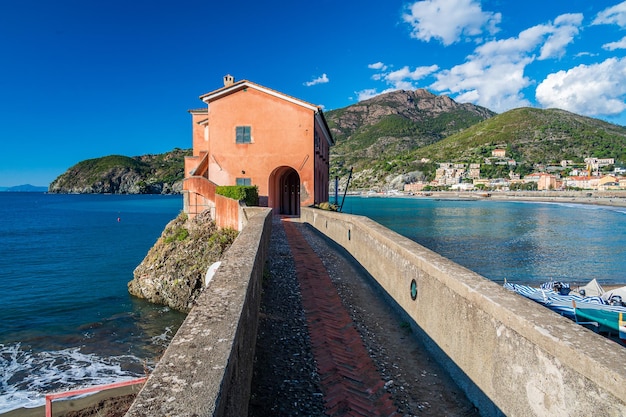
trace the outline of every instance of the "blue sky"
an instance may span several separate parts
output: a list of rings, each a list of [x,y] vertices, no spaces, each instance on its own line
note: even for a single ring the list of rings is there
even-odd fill
[[[446,94],[460,102],[473,102],[500,113],[519,106],[556,107],[626,126],[626,1],[588,0],[498,0],[342,1],[320,0],[309,2],[295,0],[255,1],[118,0],[100,1],[48,0],[0,1],[0,187],[24,184],[47,185],[71,166],[85,159],[115,154],[133,156],[191,147],[191,123],[187,110],[203,106],[198,96],[221,87],[224,74],[232,74],[236,80],[246,79],[324,107],[325,111],[341,108],[390,90],[424,88],[436,94]]]

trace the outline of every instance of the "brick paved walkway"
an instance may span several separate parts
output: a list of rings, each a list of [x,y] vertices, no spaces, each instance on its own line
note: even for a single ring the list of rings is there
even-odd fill
[[[295,262],[297,277],[301,288],[302,302],[305,312],[313,351],[321,380],[326,408],[326,413],[330,416],[395,416],[399,415],[390,395],[385,391],[383,379],[377,370],[362,341],[349,314],[345,308],[321,260],[305,240],[296,226],[286,218],[283,222],[288,242]]]

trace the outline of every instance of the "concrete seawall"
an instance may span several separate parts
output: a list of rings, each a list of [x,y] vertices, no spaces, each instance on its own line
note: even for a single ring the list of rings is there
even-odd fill
[[[213,278],[198,299],[197,304],[188,315],[153,372],[138,395],[126,417],[152,416],[247,416],[257,331],[262,279],[271,231],[271,209],[249,209],[247,224],[230,248]]]
[[[346,249],[374,278],[378,283],[414,322],[418,331],[430,340],[435,353],[446,357],[449,371],[454,374],[462,387],[484,415],[529,416],[626,416],[626,349],[522,297],[507,291],[499,285],[407,239],[364,217],[306,208],[302,208],[301,221],[308,223]]]

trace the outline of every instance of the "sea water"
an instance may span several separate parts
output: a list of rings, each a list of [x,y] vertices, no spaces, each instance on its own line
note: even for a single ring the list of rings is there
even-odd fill
[[[171,196],[58,195],[38,193],[0,193],[0,414],[18,407],[43,405],[45,393],[141,377],[153,366],[184,318],[183,314],[131,297],[127,291],[127,282],[132,279],[132,273],[164,228],[182,209],[182,197]],[[395,231],[492,280],[537,284],[551,279],[583,283],[595,277],[603,284],[626,283],[626,209],[587,205],[511,202],[482,200],[470,201],[437,200],[426,198],[374,198],[346,197],[343,212],[365,215]]]
[[[178,215],[182,208],[182,196],[63,195],[38,193],[0,193],[0,414],[20,407],[42,406],[45,394],[141,377],[152,368],[184,318],[184,314],[129,296],[126,283],[133,278],[133,270],[140,263],[167,223]]]
[[[626,284],[626,208],[583,204],[545,203],[480,200],[455,200],[424,198],[383,198],[347,197],[342,212],[364,215],[410,239],[496,282],[509,281],[534,285],[553,280],[575,283],[586,283],[595,277],[600,284]]]

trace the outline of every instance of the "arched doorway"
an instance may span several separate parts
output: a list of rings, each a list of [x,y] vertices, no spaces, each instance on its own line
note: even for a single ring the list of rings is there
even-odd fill
[[[294,168],[287,166],[280,166],[273,170],[269,177],[268,188],[269,192],[268,199],[268,207],[272,208],[275,214],[296,215],[300,214],[301,189],[300,176]]]
[[[279,180],[280,184],[280,201],[279,205],[280,209],[280,214],[291,215],[299,215],[300,213],[299,206],[300,208],[300,179],[298,174],[294,169],[290,168],[281,175]]]

